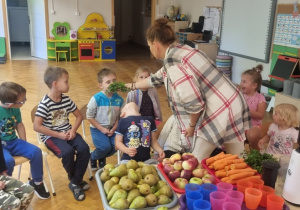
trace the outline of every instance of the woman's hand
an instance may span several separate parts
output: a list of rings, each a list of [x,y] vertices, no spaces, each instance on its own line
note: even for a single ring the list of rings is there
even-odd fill
[[[5,188],[5,183],[1,181],[0,182],[0,190],[6,189]]]
[[[190,137],[194,136],[195,127],[187,127],[185,134],[186,137]]]

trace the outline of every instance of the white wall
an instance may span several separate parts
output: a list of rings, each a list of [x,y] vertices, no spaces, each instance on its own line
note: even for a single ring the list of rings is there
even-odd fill
[[[80,26],[84,24],[87,16],[91,13],[98,13],[102,15],[106,24],[109,26],[112,26],[112,5],[111,0],[90,0],[86,1],[86,0],[48,0],[49,18],[49,31],[53,30],[53,24],[56,22],[68,22],[70,25],[70,29],[77,30]],[[76,6],[76,1],[78,1],[78,10],[80,13],[79,17],[75,14],[77,5]],[[53,8],[56,14],[52,14],[51,11]],[[54,6],[52,9],[52,1]]]
[[[3,11],[2,6],[2,2],[0,2],[0,37],[4,37],[5,36],[4,29],[3,15],[2,12]]]

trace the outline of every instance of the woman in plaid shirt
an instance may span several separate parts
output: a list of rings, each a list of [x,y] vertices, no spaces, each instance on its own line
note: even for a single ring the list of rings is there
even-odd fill
[[[244,150],[245,130],[249,129],[251,122],[248,106],[242,94],[238,89],[216,66],[204,53],[186,45],[179,45],[174,43],[176,40],[174,31],[167,24],[168,20],[163,18],[155,21],[154,25],[148,29],[146,36],[150,50],[156,59],[163,59],[163,67],[150,77],[152,78],[143,81],[125,85],[132,89],[158,86],[164,84],[165,86],[170,106],[180,128],[181,136],[181,146],[190,151],[200,160],[207,158],[216,147],[224,144],[227,153],[235,154],[239,154]]]

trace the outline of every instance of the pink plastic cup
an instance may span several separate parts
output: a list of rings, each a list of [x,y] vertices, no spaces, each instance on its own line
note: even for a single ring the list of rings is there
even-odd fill
[[[223,202],[222,209],[223,210],[241,210],[241,206],[236,203],[232,202],[225,202],[224,204]]]
[[[262,192],[259,190],[255,188],[247,188],[245,191],[245,199],[246,207],[249,209],[257,209],[258,206],[261,200],[262,196]]]
[[[262,191],[262,197],[261,201],[259,205],[263,207],[266,207],[267,205],[267,196],[271,194],[275,194],[275,189],[274,189],[271,187],[264,185],[262,186],[260,186],[259,189],[260,190]]]
[[[284,199],[282,197],[275,194],[271,194],[267,196],[267,206],[266,210],[282,210],[284,203]]]
[[[259,186],[263,186],[264,185],[264,181],[260,178],[250,178],[249,181],[254,185],[251,187],[258,189],[259,189]]]
[[[220,191],[226,193],[229,191],[232,191],[233,189],[233,185],[229,183],[224,182],[220,182],[218,183],[217,184],[217,191]]]
[[[218,210],[222,209],[222,204],[226,202],[227,197],[225,193],[220,191],[215,191],[211,193],[210,194],[210,201],[212,209],[213,210]]]
[[[238,191],[232,190],[233,191],[229,191],[226,193],[227,197],[227,202],[232,202],[236,203],[240,206],[242,206],[244,199],[244,195],[243,193]]]
[[[237,182],[237,191],[238,191],[244,194],[244,202],[245,200],[245,189],[248,188],[252,187],[253,185],[250,181],[246,180],[241,180]]]

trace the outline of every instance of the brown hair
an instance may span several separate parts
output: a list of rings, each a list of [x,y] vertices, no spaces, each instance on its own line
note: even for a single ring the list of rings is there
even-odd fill
[[[169,21],[165,18],[161,18],[156,20],[155,20],[154,24],[147,30],[146,35],[147,41],[153,42],[156,40],[160,42],[164,45],[169,45],[176,41],[175,34],[175,33],[171,27],[167,24],[168,22]]]
[[[151,73],[151,72],[149,68],[147,67],[140,67],[136,70],[135,75],[133,79],[134,82],[137,82],[139,74],[145,72],[149,73],[149,77]]]
[[[0,99],[1,103],[15,103],[18,99],[19,96],[23,94],[26,94],[26,89],[22,86],[16,83],[12,82],[5,82],[0,85]]]
[[[68,72],[63,68],[56,66],[51,66],[47,68],[44,74],[44,81],[49,88],[52,88],[52,83],[62,77],[63,74],[67,74],[68,76]]]
[[[248,74],[249,75],[252,77],[252,83],[257,84],[256,91],[259,91],[261,89],[262,79],[261,73],[263,70],[263,66],[260,64],[255,67],[251,69],[246,70],[242,75]]]
[[[274,111],[280,115],[282,119],[286,124],[287,126],[292,127],[298,127],[299,125],[300,120],[299,111],[296,106],[295,106],[291,104],[283,103],[276,106],[275,105]]]
[[[103,79],[104,77],[109,75],[112,74],[116,76],[116,74],[113,70],[106,68],[104,68],[100,70],[97,75],[98,83],[102,83],[103,81]]]

